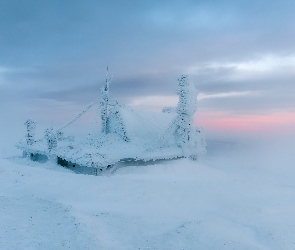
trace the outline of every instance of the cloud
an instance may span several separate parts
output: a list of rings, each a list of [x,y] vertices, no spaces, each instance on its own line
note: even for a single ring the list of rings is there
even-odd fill
[[[287,55],[281,55],[269,54],[247,60],[233,61],[222,61],[202,62],[187,69],[200,92],[200,105],[207,110],[221,110],[233,113],[243,113],[247,114],[252,113],[270,113],[276,110],[285,110],[294,111],[295,103],[293,96],[295,92],[295,57],[293,54]]]
[[[200,100],[216,98],[222,98],[235,97],[246,96],[258,94],[259,93],[248,91],[243,91],[241,92],[229,92],[214,94],[205,94],[201,93],[198,95],[198,99]]]
[[[0,1],[0,44],[0,85],[1,102],[17,102],[21,108],[27,105],[55,103],[64,104],[75,103],[82,106],[99,98],[99,88],[104,82],[106,65],[110,67],[110,74],[115,77],[111,87],[111,97],[123,103],[146,106],[152,108],[170,105],[174,99],[178,75],[187,73],[200,92],[199,101],[199,111],[217,111],[234,114],[251,114],[270,113],[275,110],[292,112],[295,106],[294,96],[295,92],[295,44],[294,40],[295,20],[294,12],[295,4],[294,0],[286,0],[270,3],[266,0],[238,1],[163,1],[89,1],[85,4],[79,1]]]
[[[279,75],[295,75],[295,55],[282,56],[276,55],[264,55],[259,58],[253,58],[250,60],[237,62],[233,61],[227,62],[208,62],[201,65],[193,66],[187,70],[189,74],[200,75],[213,72],[218,73],[223,72],[226,78],[230,80],[242,80],[262,78]]]
[[[178,96],[174,95],[175,96],[164,96],[156,95],[154,96],[146,96],[132,99],[130,103],[127,103],[131,106],[137,108],[143,108],[152,110],[160,112],[164,107],[176,107],[178,102]]]

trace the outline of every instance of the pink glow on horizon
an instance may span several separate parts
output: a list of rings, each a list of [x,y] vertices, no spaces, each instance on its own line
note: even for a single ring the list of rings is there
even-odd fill
[[[287,112],[274,113],[266,115],[237,115],[231,116],[230,114],[226,114],[217,112],[212,112],[208,113],[198,113],[195,122],[198,126],[201,126],[208,130],[214,131],[227,132],[255,133],[268,133],[280,131],[283,133],[295,130],[295,113]]]

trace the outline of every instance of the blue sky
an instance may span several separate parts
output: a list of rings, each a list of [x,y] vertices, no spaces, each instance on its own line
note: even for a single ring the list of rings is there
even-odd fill
[[[238,129],[247,128],[249,124],[261,123],[260,129],[267,125],[267,121],[271,121],[271,126],[282,126],[291,131],[295,124],[294,110],[295,104],[295,1],[288,0],[278,1],[104,1],[64,1],[0,0],[0,82],[1,116],[8,120],[29,117],[45,121],[52,120],[62,123],[92,101],[98,100],[100,87],[104,81],[107,66],[114,77],[111,92],[113,97],[126,104],[157,110],[166,105],[174,105],[176,80],[180,74],[188,74],[191,80],[199,90],[199,122],[210,130],[232,130],[234,120]]]

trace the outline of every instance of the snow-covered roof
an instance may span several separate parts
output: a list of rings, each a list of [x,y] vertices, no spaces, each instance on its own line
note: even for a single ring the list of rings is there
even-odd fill
[[[128,106],[124,105],[117,104],[110,111],[108,123],[109,128],[108,133],[116,133],[121,134],[118,132],[118,128],[120,121],[117,120],[121,120],[123,128],[121,128],[125,130],[125,136],[131,141],[136,138],[147,141],[157,143],[162,135],[166,132],[165,131],[174,118],[176,114],[146,111],[134,109]]]

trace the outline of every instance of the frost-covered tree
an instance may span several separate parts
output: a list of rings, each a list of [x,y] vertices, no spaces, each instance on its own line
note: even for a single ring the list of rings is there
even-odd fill
[[[32,145],[35,141],[34,136],[35,138],[35,134],[36,122],[34,120],[28,119],[25,123],[27,132],[26,133],[26,139],[27,145]]]
[[[45,133],[45,138],[47,141],[47,146],[49,151],[57,147],[57,138],[55,133],[52,127],[51,128],[47,128],[44,133]]]

